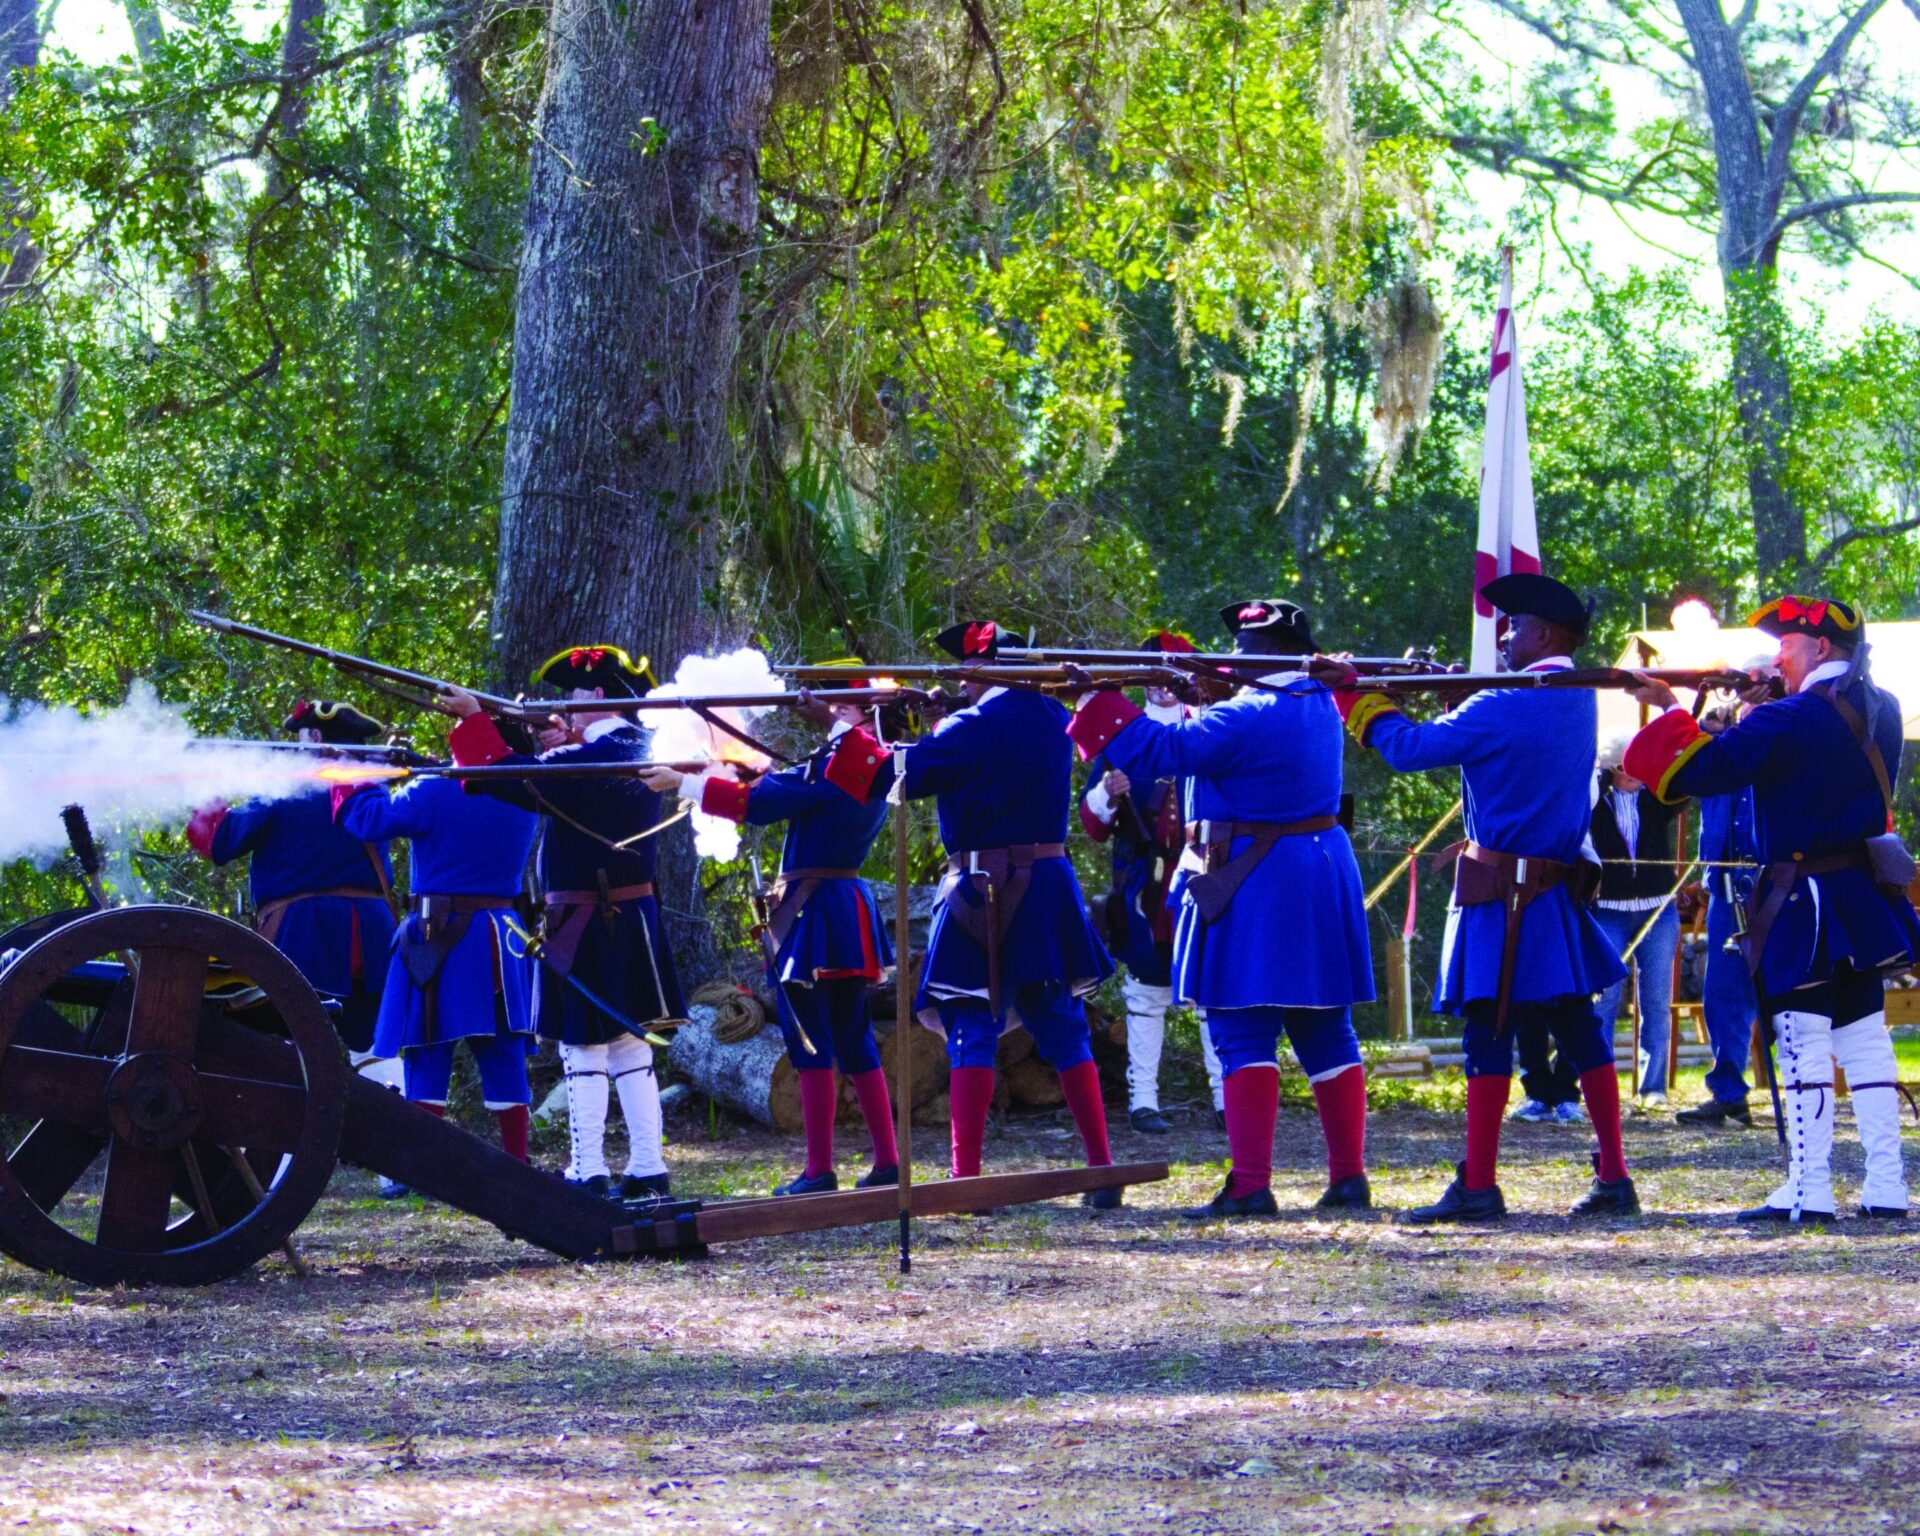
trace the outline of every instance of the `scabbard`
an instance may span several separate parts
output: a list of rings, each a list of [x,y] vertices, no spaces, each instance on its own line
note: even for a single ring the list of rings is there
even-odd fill
[[[988,977],[988,994],[990,1009],[996,1024],[1002,1020],[1001,931],[999,916],[999,883],[989,876],[985,880],[985,899],[988,915],[986,953]]]

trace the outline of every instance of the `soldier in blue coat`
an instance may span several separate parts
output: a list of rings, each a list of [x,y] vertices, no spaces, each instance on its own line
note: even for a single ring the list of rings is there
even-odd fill
[[[1126,1009],[1127,1069],[1130,1125],[1145,1135],[1166,1135],[1172,1128],[1159,1109],[1159,1070],[1164,1044],[1166,1014],[1172,1003],[1173,916],[1168,897],[1184,841],[1183,789],[1178,779],[1166,778],[1139,785],[1102,755],[1091,761],[1079,805],[1081,827],[1094,842],[1107,844],[1111,852],[1111,886],[1102,904],[1107,942],[1126,969],[1123,993]],[[1187,720],[1192,712],[1170,688],[1145,688],[1146,717],[1162,724]],[[1147,637],[1140,649],[1168,654],[1192,654],[1195,646],[1183,635],[1163,630]],[[1220,1113],[1224,1102],[1217,1062],[1210,1040],[1203,1036],[1209,1073]]]
[[[399,1064],[379,1058],[372,1048],[387,953],[395,928],[391,870],[385,838],[362,839],[334,825],[328,788],[317,783],[312,789],[278,799],[250,801],[234,807],[218,801],[195,812],[186,831],[191,847],[218,866],[248,855],[255,928],[287,956],[320,994],[341,1004],[334,1018],[355,1070],[396,1090],[400,1085]],[[305,743],[362,744],[384,733],[384,724],[340,701],[300,701],[281,725],[286,734]]]
[[[1133,781],[1177,778],[1185,782],[1187,845],[1171,889],[1179,913],[1173,948],[1173,985],[1179,999],[1202,1007],[1225,1074],[1226,1120],[1233,1167],[1220,1194],[1194,1217],[1278,1214],[1270,1183],[1278,1098],[1277,1047],[1282,1034],[1289,1038],[1314,1090],[1327,1143],[1329,1182],[1318,1204],[1325,1209],[1370,1206],[1364,1158],[1366,1088],[1350,1007],[1375,995],[1358,865],[1340,818],[1343,737],[1340,716],[1326,688],[1306,676],[1301,663],[1315,650],[1308,615],[1291,601],[1256,599],[1221,611],[1239,653],[1274,656],[1273,671],[1190,721],[1162,724],[1147,718],[1117,690],[1092,693],[1075,715],[1071,733],[1083,756],[1102,755]]]
[[[922,1022],[944,1034],[952,1067],[950,1079],[952,1171],[957,1178],[979,1174],[986,1119],[994,1092],[997,1039],[1010,1022],[1027,1027],[1040,1057],[1056,1068],[1091,1167],[1111,1163],[1104,1106],[1082,997],[1112,973],[1112,962],[1089,922],[1083,895],[1064,845],[1072,796],[1073,748],[1066,735],[1066,708],[1035,690],[967,683],[969,706],[947,716],[929,736],[882,757],[870,794],[886,793],[898,779],[905,799],[933,797],[949,864],[931,924],[927,957],[914,1004]],[[993,664],[1001,633],[991,621],[954,625],[936,638],[941,648],[962,661]],[[1103,1210],[1121,1204],[1118,1188],[1086,1194],[1082,1203]]]
[[[680,986],[663,933],[653,882],[662,799],[635,776],[608,776],[551,781],[490,783],[485,791],[546,816],[536,869],[544,901],[544,943],[533,983],[538,1033],[557,1042],[566,1073],[572,1153],[567,1177],[589,1188],[633,1198],[669,1193],[658,1090],[651,1047],[603,1011],[601,1003],[640,1026],[685,1015]],[[539,755],[514,752],[472,696],[455,691],[445,705],[463,718],[448,738],[456,763],[626,763],[648,759],[650,734],[616,711],[578,713],[542,737]],[[611,645],[569,647],[544,663],[533,677],[577,701],[643,696],[654,686],[649,666]],[[629,1138],[628,1164],[616,1190],[605,1163],[604,1134],[610,1087],[618,1095]]]
[[[1903,736],[1900,704],[1869,680],[1862,615],[1846,603],[1787,595],[1763,606],[1748,622],[1780,639],[1779,669],[1789,694],[1761,705],[1719,736],[1704,733],[1661,682],[1644,680],[1635,697],[1664,712],[1637,735],[1628,751],[1628,768],[1666,798],[1727,794],[1751,786],[1759,872],[1749,910],[1746,948],[1763,1015],[1770,1015],[1777,1042],[1789,1148],[1788,1177],[1761,1205],[1740,1215],[1754,1223],[1833,1218],[1836,1208],[1831,1172],[1834,1064],[1845,1070],[1866,1163],[1859,1211],[1869,1217],[1904,1218],[1909,1201],[1900,1148],[1896,1061],[1885,1024],[1883,978],[1920,958],[1920,923],[1904,891],[1913,867],[1889,829]]]
[[[1737,909],[1745,907],[1751,895],[1758,857],[1753,832],[1753,799],[1751,786],[1701,798],[1698,855],[1704,867],[1707,896],[1705,972],[1702,991],[1703,1016],[1714,1059],[1705,1079],[1708,1100],[1677,1112],[1675,1122],[1695,1125],[1752,1124],[1745,1073],[1758,1012],[1753,983],[1737,941]],[[1701,717],[1702,728],[1715,734],[1731,726],[1750,705],[1735,709],[1711,710]],[[1772,657],[1761,666],[1750,663],[1748,670],[1761,680],[1772,675]]]
[[[798,1077],[807,1153],[802,1173],[774,1189],[776,1195],[812,1194],[839,1188],[833,1160],[838,1091],[836,1066],[852,1085],[870,1138],[874,1166],[856,1182],[862,1188],[898,1184],[899,1172],[892,1106],[872,1030],[867,990],[892,963],[892,951],[869,885],[858,873],[887,817],[886,801],[867,797],[880,755],[861,726],[865,712],[856,704],[812,705],[830,726],[828,738],[805,762],[745,785],[720,767],[692,776],[662,767],[646,777],[656,791],[676,791],[708,814],[755,826],[786,822],[779,877],[767,895],[767,976],[777,998],[779,1024]]]
[[[350,835],[369,841],[405,838],[410,842],[411,908],[394,939],[372,1045],[376,1055],[403,1061],[406,1098],[442,1115],[448,1098],[455,1046],[465,1040],[477,1067],[486,1108],[495,1114],[504,1150],[524,1162],[528,1156],[530,1091],[525,1057],[533,1032],[531,961],[513,935],[511,922],[538,827],[536,815],[501,799],[467,795],[455,780],[423,777],[388,791],[368,784],[334,790],[336,820]]]
[[[1597,756],[1597,703],[1591,690],[1488,689],[1434,721],[1416,725],[1381,694],[1349,692],[1355,669],[1331,658],[1315,658],[1313,674],[1343,690],[1336,697],[1351,733],[1398,772],[1460,767],[1467,841],[1459,848],[1434,1011],[1461,1015],[1468,1084],[1466,1157],[1440,1201],[1408,1213],[1415,1222],[1488,1220],[1503,1217],[1507,1208],[1497,1182],[1498,1145],[1513,1073],[1513,1028],[1524,1014],[1552,1033],[1563,1058],[1576,1073],[1598,1143],[1594,1181],[1573,1215],[1630,1214],[1639,1208],[1621,1144],[1619,1089],[1610,1034],[1596,1014],[1592,998],[1624,975],[1620,960],[1583,900],[1593,866],[1581,858],[1589,827]],[[1588,634],[1590,611],[1566,585],[1538,573],[1518,573],[1489,581],[1480,594],[1510,622],[1503,650],[1512,671],[1566,669]]]

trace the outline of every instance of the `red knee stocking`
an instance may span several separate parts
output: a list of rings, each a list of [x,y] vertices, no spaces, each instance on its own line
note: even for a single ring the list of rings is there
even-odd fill
[[[877,1067],[850,1077],[872,1143],[874,1168],[878,1169],[897,1165],[899,1161],[892,1105],[884,1071]]]
[[[992,1067],[957,1067],[952,1069],[949,1082],[951,1129],[951,1173],[955,1178],[979,1176],[986,1121],[995,1088],[995,1073]]]
[[[1583,1096],[1599,1147],[1596,1171],[1600,1179],[1611,1182],[1627,1177],[1622,1138],[1619,1082],[1615,1065],[1610,1062],[1582,1074],[1579,1080]]]
[[[834,1069],[828,1067],[804,1069],[798,1072],[800,1098],[806,1149],[805,1177],[813,1178],[830,1171],[833,1166],[834,1138],[834,1122],[837,1109],[837,1078]]]
[[[1277,1116],[1279,1076],[1276,1068],[1259,1064],[1231,1072],[1224,1080],[1225,1108],[1231,1163],[1228,1197],[1240,1198],[1271,1186],[1274,1135]]]
[[[1106,1166],[1112,1163],[1106,1117],[1097,1066],[1089,1059],[1059,1073],[1066,1101],[1082,1140],[1089,1166]]]
[[[529,1161],[530,1111],[527,1105],[513,1105],[495,1112],[496,1119],[503,1148],[508,1155],[522,1162]]]
[[[1482,1190],[1492,1187],[1497,1181],[1497,1168],[1501,1130],[1511,1087],[1511,1074],[1469,1076],[1467,1083],[1467,1117],[1466,1150],[1463,1179],[1466,1190]]]
[[[1356,1064],[1331,1077],[1312,1084],[1327,1147],[1329,1184],[1364,1174],[1367,1101],[1364,1068]]]

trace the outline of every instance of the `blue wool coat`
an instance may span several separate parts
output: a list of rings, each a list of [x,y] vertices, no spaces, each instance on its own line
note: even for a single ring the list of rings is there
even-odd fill
[[[754,825],[788,824],[781,855],[781,871],[805,868],[860,868],[887,818],[885,799],[858,800],[823,776],[838,743],[828,742],[802,764],[761,778],[747,793],[745,821]],[[774,982],[810,984],[819,970],[876,974],[892,963],[892,953],[883,925],[878,921],[872,890],[864,879],[830,879],[819,882],[787,932],[769,975]]]
[[[334,824],[329,789],[323,787],[286,798],[245,803],[231,808],[213,831],[211,861],[220,866],[250,854],[249,882],[254,908],[305,891],[339,888],[378,889],[367,843]],[[384,968],[379,958],[387,952],[396,925],[385,898],[372,895],[358,898],[324,896],[295,901],[284,913],[274,941],[318,992],[341,999],[353,990],[352,956],[357,932],[363,985],[377,996]],[[371,839],[382,872],[391,885],[391,867],[384,839]]]
[[[1750,787],[1724,794],[1704,796],[1699,800],[1700,818],[1699,857],[1709,865],[1758,862],[1753,830],[1753,801]],[[1731,889],[1735,899],[1744,899],[1754,883],[1755,871],[1708,867],[1704,880],[1712,900],[1724,900]]]
[[[415,779],[389,794],[376,788],[362,789],[342,805],[338,820],[349,833],[367,839],[409,838],[413,894],[516,897],[538,829],[537,816],[503,801],[467,795],[455,780]],[[494,1035],[499,1017],[510,1031],[529,1033],[533,1030],[532,990],[534,965],[509,927],[510,910],[477,912],[431,982],[437,998],[436,1039]],[[422,918],[410,913],[396,935],[374,1036],[374,1052],[387,1058],[412,1047],[433,1043],[426,1028],[424,995],[399,955],[403,943],[420,933]]]
[[[1185,892],[1200,867],[1194,854],[1183,858],[1170,895],[1179,910],[1174,946],[1174,983],[1178,999],[1207,1008],[1235,1009],[1262,1006],[1337,1008],[1373,999],[1372,965],[1360,878],[1348,834],[1340,827],[1279,839],[1246,879],[1225,913],[1209,926]],[[1341,796],[1343,735],[1340,717],[1326,688],[1302,679],[1282,694],[1248,690],[1186,722],[1163,725],[1141,716],[1124,727],[1104,751],[1110,761],[1136,781],[1173,776],[1186,780],[1186,820],[1293,822],[1337,813]],[[1252,841],[1243,837],[1232,844],[1236,855]]]
[[[1831,703],[1815,689],[1763,704],[1718,736],[1702,736],[1656,786],[1664,799],[1727,794],[1752,786],[1756,853],[1763,864],[1841,852],[1887,830],[1885,804],[1866,756]],[[1886,896],[1866,869],[1849,869],[1802,879],[1773,924],[1761,963],[1762,982],[1771,997],[1828,978],[1843,961],[1866,972],[1904,969],[1920,952],[1920,923],[1907,899]],[[1883,693],[1873,741],[1892,782],[1897,778],[1902,742],[1901,712],[1897,702]],[[1844,696],[1865,716],[1867,687],[1858,681]]]
[[[609,889],[651,882],[656,872],[657,838],[648,836],[624,849],[609,846],[659,825],[663,800],[634,776],[545,781],[537,786],[503,780],[484,785],[484,792],[548,816],[539,844],[538,873],[542,891],[593,891],[603,870]],[[584,926],[567,972],[628,1019],[638,1024],[684,1016],[685,1006],[654,896],[616,903],[610,925],[596,913]],[[534,985],[536,1015],[541,1036],[574,1045],[606,1043],[625,1032],[565,981],[550,957],[536,969]],[[636,762],[648,759],[650,734],[634,725],[623,724],[584,743],[566,745],[542,754],[490,755],[487,760],[507,763]]]
[[[1072,746],[1066,735],[1067,710],[1042,694],[1015,688],[992,692],[979,703],[946,718],[932,735],[892,754],[875,780],[871,795],[884,795],[898,771],[909,799],[935,797],[942,842],[950,856],[1025,844],[1064,843],[1072,804]],[[1001,957],[1002,1003],[1022,986],[1051,982],[1085,993],[1113,972],[1113,962],[1090,924],[1082,892],[1069,858],[1037,860],[1026,893],[1005,937]],[[928,1011],[944,998],[987,995],[987,952],[953,922],[944,903],[935,909],[916,1007]],[[977,908],[982,900],[969,883],[958,898]]]
[[[1474,694],[1458,708],[1431,722],[1417,723],[1392,710],[1378,715],[1367,728],[1366,741],[1398,772],[1460,767],[1466,836],[1489,849],[1571,863],[1580,859],[1591,818],[1597,747],[1597,700],[1590,689],[1547,690],[1493,689]],[[1597,994],[1624,976],[1624,967],[1591,913],[1559,886],[1533,900],[1522,916],[1511,1000],[1525,1002]],[[1496,997],[1506,917],[1501,904],[1487,904],[1449,910],[1434,1011],[1459,1015],[1467,1003]]]

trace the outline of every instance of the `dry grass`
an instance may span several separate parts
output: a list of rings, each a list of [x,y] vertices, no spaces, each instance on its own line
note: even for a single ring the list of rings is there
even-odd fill
[[[1138,1192],[1129,1212],[1099,1219],[1065,1206],[922,1224],[915,1274],[902,1281],[882,1229],[733,1247],[706,1264],[570,1267],[508,1245],[489,1228],[445,1210],[380,1205],[367,1175],[343,1172],[299,1239],[316,1273],[301,1283],[280,1263],[206,1292],[89,1292],[0,1265],[0,1526],[32,1532],[708,1532],[1831,1531],[1920,1529],[1915,1249],[1910,1236],[1751,1235],[1726,1218],[1770,1185],[1775,1149],[1767,1131],[1705,1136],[1636,1121],[1629,1144],[1649,1216],[1578,1231],[1557,1216],[1585,1184],[1584,1132],[1516,1127],[1503,1182],[1520,1215],[1498,1231],[1422,1234],[1379,1220],[1190,1228],[1170,1208],[1212,1193],[1219,1141],[1197,1121],[1176,1133],[1177,1181]],[[1459,1131],[1454,1117],[1400,1104],[1375,1117],[1376,1193],[1390,1207],[1436,1192]],[[785,1148],[745,1131],[712,1143],[690,1123],[676,1161],[687,1187],[744,1191],[766,1184]],[[1319,1189],[1311,1114],[1282,1116],[1283,1204],[1304,1205]],[[1000,1167],[1066,1156],[1063,1125],[1038,1118],[988,1144]]]

